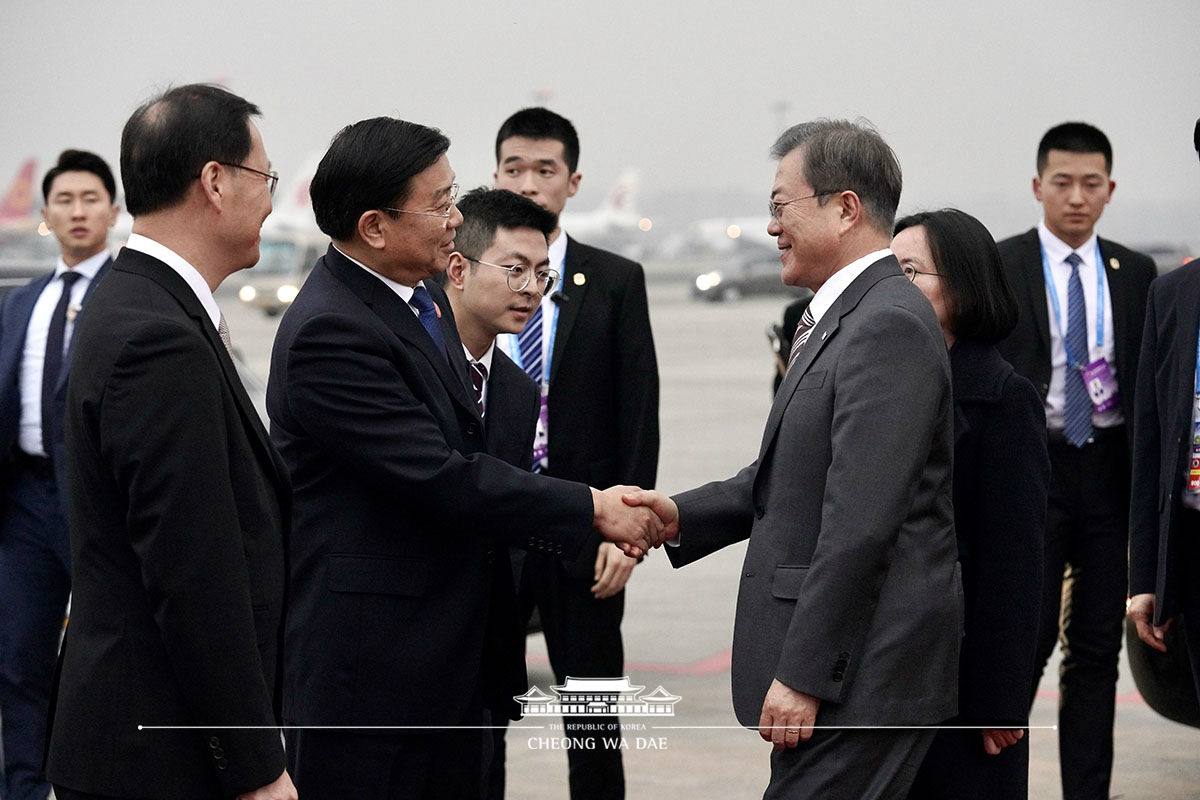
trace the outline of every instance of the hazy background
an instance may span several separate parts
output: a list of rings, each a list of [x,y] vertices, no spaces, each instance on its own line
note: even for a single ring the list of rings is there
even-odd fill
[[[453,139],[450,157],[464,188],[490,181],[495,130],[518,107],[543,102],[573,120],[582,137],[582,188],[569,210],[595,207],[624,167],[636,167],[641,175],[639,211],[655,220],[655,233],[681,227],[696,217],[762,213],[774,168],[766,151],[782,126],[817,116],[863,116],[875,123],[900,156],[905,178],[902,211],[954,204],[980,216],[998,238],[1030,227],[1040,215],[1030,190],[1036,143],[1047,127],[1070,118],[1096,123],[1113,139],[1118,190],[1100,226],[1103,234],[1132,243],[1200,241],[1200,172],[1190,136],[1200,109],[1200,3],[1193,0],[1059,2],[1024,0],[978,4],[963,2],[648,2],[407,2],[367,0],[339,4],[213,0],[199,3],[0,0],[0,186],[6,186],[23,158],[38,157],[38,179],[64,147],[92,148],[116,164],[121,125],[141,100],[170,83],[219,80],[262,107],[264,141],[285,187],[341,126],[364,117],[390,114],[440,127]]]

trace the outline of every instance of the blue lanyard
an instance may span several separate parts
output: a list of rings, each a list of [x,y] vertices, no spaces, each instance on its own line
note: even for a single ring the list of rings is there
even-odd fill
[[[1196,370],[1194,388],[1196,398],[1200,398],[1200,329],[1198,329],[1197,353],[1196,358]]]
[[[1066,329],[1063,324],[1057,289],[1044,248],[1038,242],[1041,252],[1045,283],[1050,293],[1050,297],[1058,328],[1067,356],[1068,364],[1074,367],[1082,366],[1084,363],[1075,359],[1067,343]],[[1097,237],[1096,248],[1096,271],[1097,279],[1096,302],[1096,348],[1102,348],[1105,317],[1104,286],[1104,267]],[[1200,363],[1200,354],[1197,361]]]
[[[550,328],[550,334],[548,346],[548,351],[543,359],[543,383],[549,384],[550,378],[550,368],[556,339],[559,305],[556,301],[548,304],[551,310],[549,322]],[[524,371],[524,366],[520,351],[518,334],[507,334],[509,346],[509,357]],[[543,324],[546,324],[545,315],[543,310]]]

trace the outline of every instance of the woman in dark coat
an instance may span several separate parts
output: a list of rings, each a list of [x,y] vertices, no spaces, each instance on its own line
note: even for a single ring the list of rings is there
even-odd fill
[[[1016,374],[994,346],[1015,327],[1018,308],[992,237],[980,221],[960,211],[948,209],[911,215],[898,222],[892,248],[906,275],[927,295],[936,312],[949,348],[955,409],[954,501],[956,530],[965,594],[965,629],[959,673],[959,714],[939,731],[921,767],[909,798],[1026,798],[1028,794],[1028,721],[1041,589],[1043,538],[1049,473],[1043,405],[1030,381]]]

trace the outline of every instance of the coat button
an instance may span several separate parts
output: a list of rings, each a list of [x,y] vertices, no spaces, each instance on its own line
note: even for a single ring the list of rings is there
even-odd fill
[[[228,765],[228,760],[222,757],[217,763],[218,769],[223,770],[227,769]]]
[[[843,681],[843,675],[839,673],[832,675],[832,680],[835,682],[839,682]]]
[[[210,748],[218,748],[220,745],[220,741],[218,737],[214,736],[210,738],[209,743]]]
[[[223,751],[220,747],[213,749],[213,756],[215,759],[219,759],[223,758]]]
[[[465,431],[467,436],[473,436],[477,435],[478,431],[478,427],[475,422],[470,422],[466,427]]]
[[[765,510],[764,506],[760,505],[756,505],[754,510],[756,518],[762,519],[765,514]]]

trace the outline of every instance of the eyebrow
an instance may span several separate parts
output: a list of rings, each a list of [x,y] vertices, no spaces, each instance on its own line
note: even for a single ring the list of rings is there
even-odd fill
[[[543,158],[539,159],[530,159],[531,163],[550,166],[557,166],[558,160],[554,158]],[[524,162],[527,160],[523,156],[513,155],[506,158],[502,161],[502,165],[507,165],[516,162]]]

